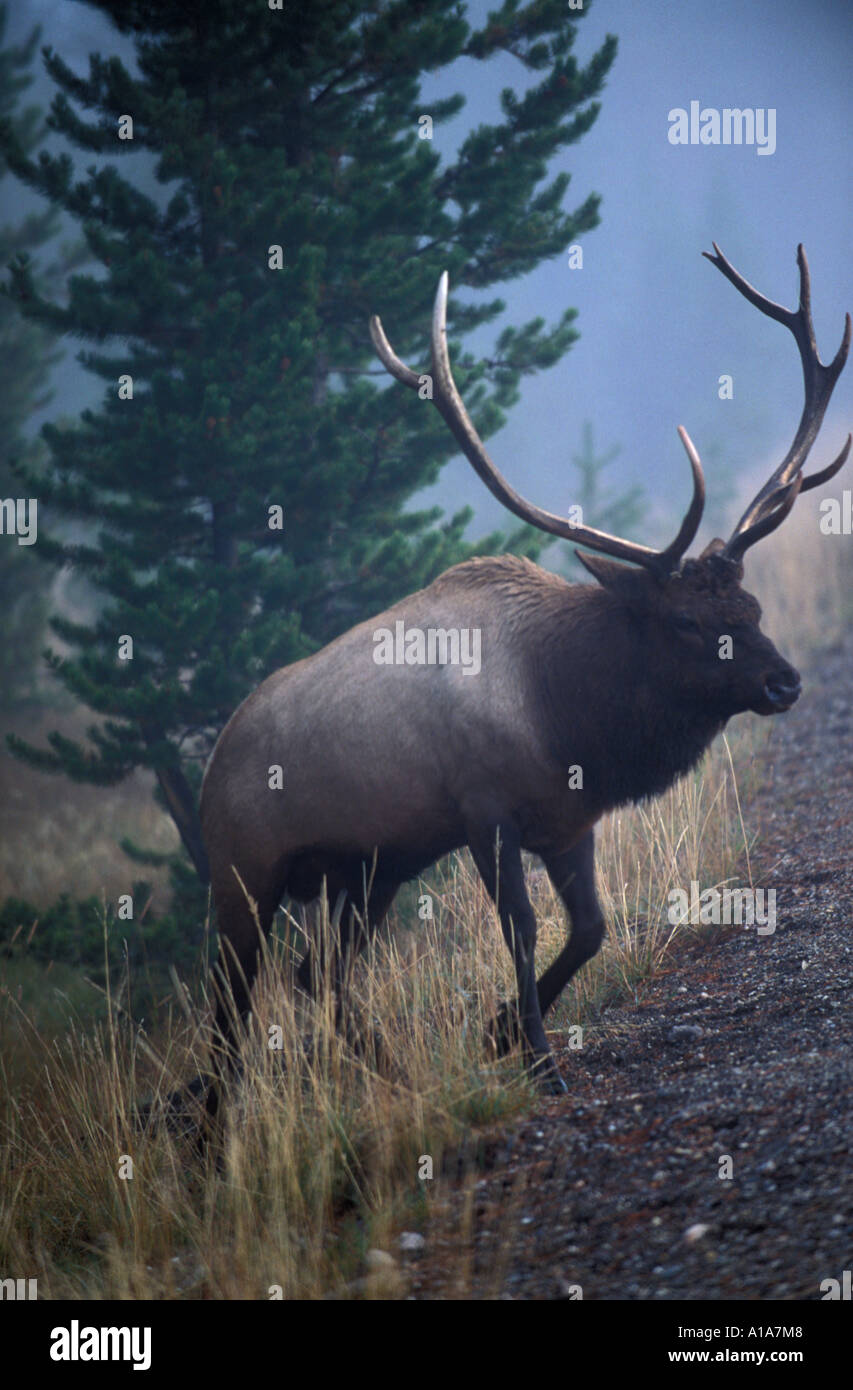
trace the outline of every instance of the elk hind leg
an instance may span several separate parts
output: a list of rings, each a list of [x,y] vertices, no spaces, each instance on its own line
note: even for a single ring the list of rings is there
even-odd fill
[[[207,1091],[205,1107],[209,1121],[217,1114],[222,1084],[237,1070],[239,1042],[251,1008],[251,992],[258,971],[259,961],[280,897],[280,889],[267,886],[254,897],[248,887],[229,865],[229,871],[214,881],[213,888],[220,945],[218,959],[210,974],[215,1003],[212,1058],[213,1079]]]
[[[332,943],[322,939],[327,924],[325,920],[320,924],[319,933],[309,945],[296,973],[296,983],[309,997],[318,998],[331,989],[335,994],[335,1028],[359,1051],[364,1051],[364,1039],[358,1035],[353,1025],[350,995],[352,971],[356,958],[366,947],[385,917],[399,886],[397,880],[374,878],[366,895],[364,885],[358,890],[351,881],[346,888],[337,888],[334,911],[330,915],[329,927],[336,924]]]

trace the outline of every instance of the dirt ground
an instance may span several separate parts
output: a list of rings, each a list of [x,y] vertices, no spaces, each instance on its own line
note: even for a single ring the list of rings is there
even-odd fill
[[[853,887],[853,640],[819,660],[794,711],[775,721],[757,808],[762,837],[752,861],[755,884],[776,891],[776,929],[760,935],[755,927],[704,928],[669,956],[666,971],[640,988],[636,999],[607,1009],[600,1028],[590,1029],[582,1051],[570,1051],[559,1034],[551,1040],[571,1095],[543,1102],[537,1114],[491,1141],[485,1171],[474,1188],[440,1179],[423,1249],[405,1258],[409,1297],[535,1299],[597,1299],[820,1300],[822,1282],[853,1268],[853,1172],[850,1158],[853,1100],[850,1000],[853,953],[850,904]]]

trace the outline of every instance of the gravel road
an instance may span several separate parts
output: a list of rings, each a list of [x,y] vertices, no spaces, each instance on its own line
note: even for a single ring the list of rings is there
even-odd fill
[[[776,890],[776,931],[768,936],[746,927],[716,928],[671,953],[663,974],[641,986],[637,1000],[614,1006],[580,1053],[554,1047],[571,1096],[542,1103],[538,1113],[490,1142],[485,1170],[472,1196],[448,1184],[427,1228],[424,1252],[406,1261],[409,1293],[417,1298],[565,1299],[580,1285],[584,1299],[821,1299],[821,1283],[853,1268],[853,1175],[850,1158],[853,1099],[850,1005],[853,947],[850,906],[853,880],[853,640],[821,656],[792,714],[778,719],[765,757],[766,782],[750,815],[762,828],[753,864],[756,883]]]

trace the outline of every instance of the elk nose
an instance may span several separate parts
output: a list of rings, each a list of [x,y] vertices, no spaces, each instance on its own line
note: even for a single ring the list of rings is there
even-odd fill
[[[801,692],[801,683],[799,675],[793,668],[789,668],[786,672],[770,677],[766,680],[764,690],[769,701],[781,709],[789,708],[798,698]]]

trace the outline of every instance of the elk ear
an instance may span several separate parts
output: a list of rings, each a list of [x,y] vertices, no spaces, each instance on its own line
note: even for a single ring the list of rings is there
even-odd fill
[[[636,567],[620,563],[594,553],[587,553],[575,548],[575,554],[583,565],[603,587],[623,598],[635,595],[639,572]]]

